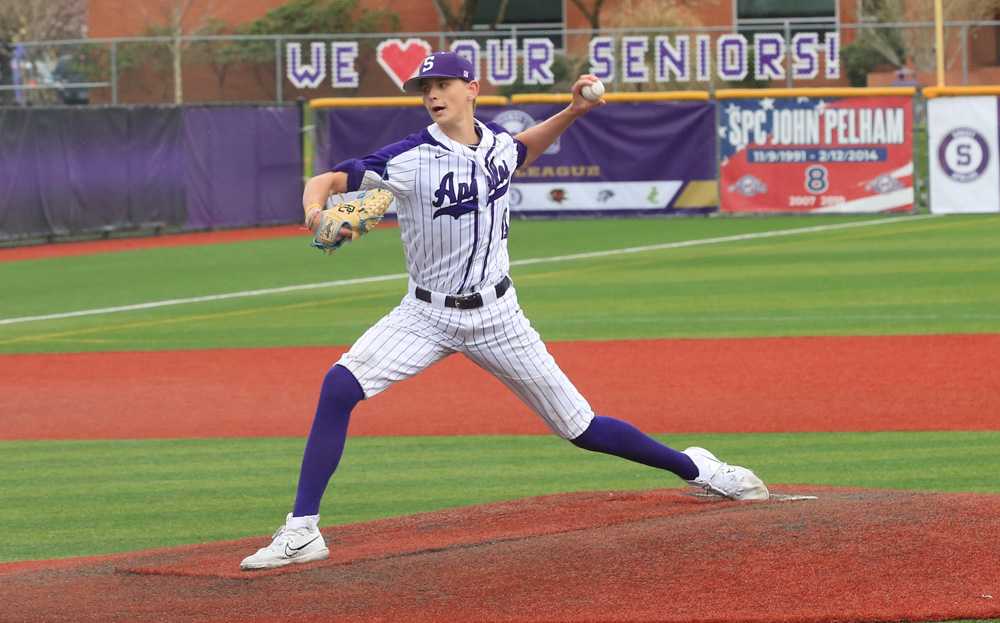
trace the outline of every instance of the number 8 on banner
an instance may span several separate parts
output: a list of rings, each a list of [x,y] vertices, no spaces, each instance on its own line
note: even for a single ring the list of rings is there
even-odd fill
[[[806,178],[805,183],[805,189],[812,194],[820,194],[826,191],[829,187],[828,176],[828,171],[824,166],[809,166],[805,171]]]

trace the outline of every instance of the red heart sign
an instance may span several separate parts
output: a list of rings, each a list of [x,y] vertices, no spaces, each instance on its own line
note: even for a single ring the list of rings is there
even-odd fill
[[[376,53],[378,62],[383,69],[402,90],[404,82],[415,74],[422,62],[432,51],[431,45],[427,41],[420,39],[408,39],[404,42],[397,38],[383,41],[377,47]]]

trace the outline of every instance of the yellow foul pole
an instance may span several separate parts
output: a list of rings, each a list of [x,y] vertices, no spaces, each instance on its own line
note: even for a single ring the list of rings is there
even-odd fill
[[[935,14],[935,43],[936,55],[937,77],[937,87],[945,86],[944,53],[943,18],[942,0],[935,0],[934,4]]]

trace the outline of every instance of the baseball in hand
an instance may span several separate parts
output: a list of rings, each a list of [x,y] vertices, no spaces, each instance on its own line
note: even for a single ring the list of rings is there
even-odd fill
[[[605,88],[603,84],[600,80],[598,80],[591,84],[584,85],[581,90],[581,95],[586,99],[590,101],[599,101],[605,92]]]

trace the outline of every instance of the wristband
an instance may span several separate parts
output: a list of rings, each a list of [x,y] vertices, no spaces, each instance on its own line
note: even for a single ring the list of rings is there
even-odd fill
[[[304,210],[304,219],[307,223],[313,210],[319,210],[321,213],[323,210],[323,205],[317,202],[314,202],[307,205]]]

